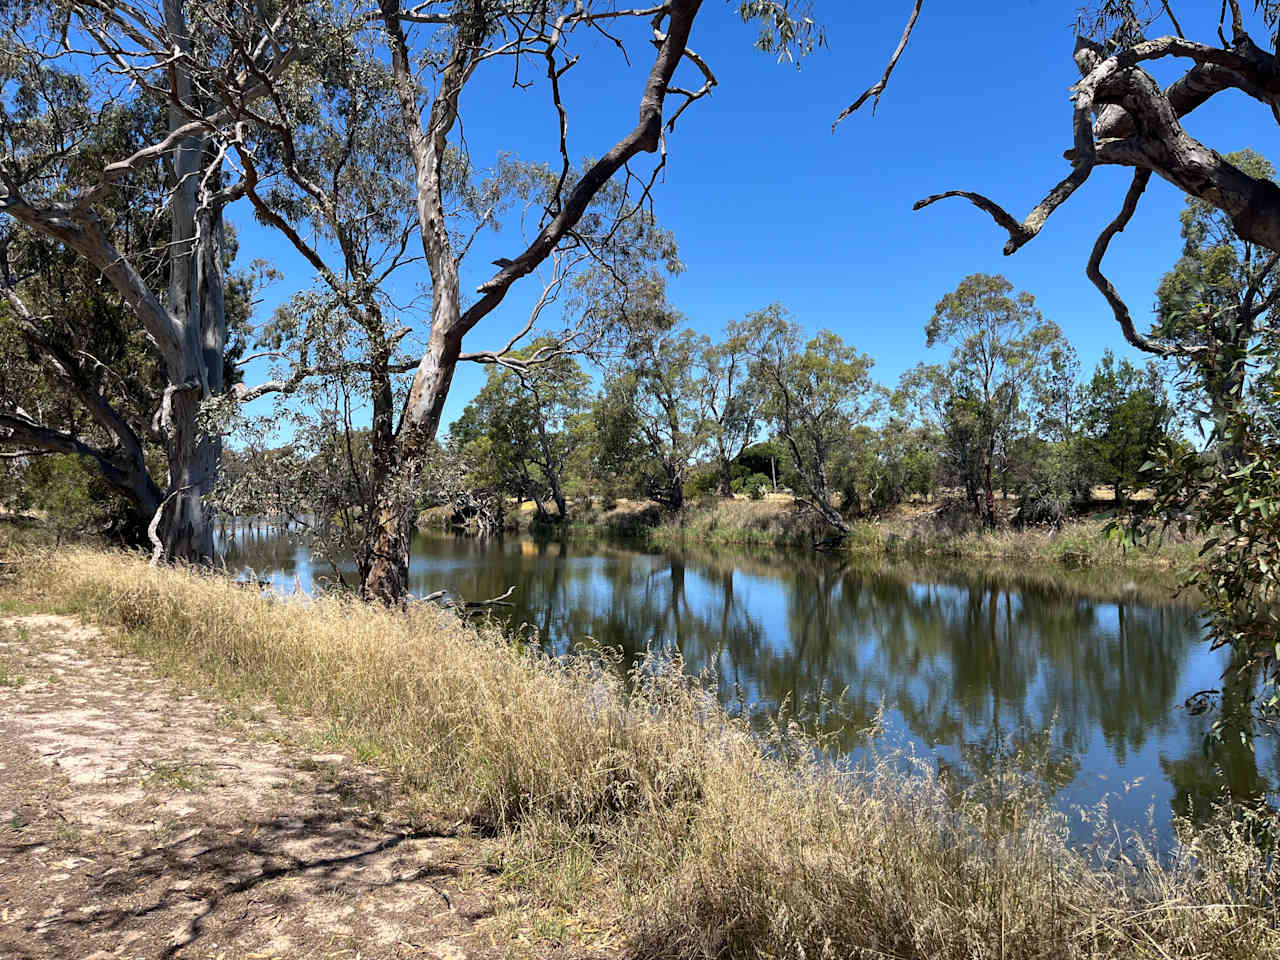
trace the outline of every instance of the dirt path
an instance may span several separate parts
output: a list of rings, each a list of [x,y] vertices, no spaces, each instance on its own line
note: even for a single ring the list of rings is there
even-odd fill
[[[298,746],[308,731],[263,709],[250,718],[231,716],[225,706],[182,693],[140,661],[115,655],[97,631],[66,617],[30,616],[0,620],[0,956],[6,960],[144,958],[438,958],[549,955],[511,936],[511,923],[494,918],[495,908],[508,898],[484,861],[490,852],[484,841],[423,825],[383,776],[339,754],[309,754]]]

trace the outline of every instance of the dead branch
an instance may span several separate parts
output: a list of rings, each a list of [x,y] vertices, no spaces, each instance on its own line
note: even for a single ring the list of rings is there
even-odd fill
[[[1154,341],[1137,332],[1128,308],[1112,284],[1101,271],[1101,263],[1114,236],[1125,229],[1136,209],[1137,205],[1149,182],[1152,171],[1143,169],[1136,171],[1119,213],[1103,230],[1095,242],[1086,270],[1088,276],[1110,305],[1127,341],[1140,350],[1160,356],[1169,356],[1178,351],[1174,347]]]
[[[869,98],[873,98],[873,115],[878,105],[880,97],[886,87],[893,72],[910,39],[921,11],[923,0],[915,0],[911,14],[897,46],[886,66],[881,78],[860,95],[856,100],[842,111],[832,125],[833,133],[841,122],[858,110]]]
[[[451,597],[448,591],[443,589],[435,591],[422,598],[422,602],[444,601],[439,605],[444,609],[456,610],[465,615],[473,614],[496,607],[514,608],[514,604],[506,601],[514,594],[517,587],[513,584],[505,592],[498,596],[487,600],[473,601],[467,601],[460,598]]]

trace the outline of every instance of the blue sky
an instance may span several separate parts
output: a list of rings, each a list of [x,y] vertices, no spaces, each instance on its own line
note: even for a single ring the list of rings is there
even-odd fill
[[[1068,170],[1061,153],[1070,145],[1073,2],[926,3],[914,36],[874,117],[866,107],[831,133],[832,119],[878,76],[904,25],[910,3],[870,4],[818,0],[817,11],[829,44],[795,69],[753,49],[754,29],[743,25],[725,0],[706,0],[690,44],[709,61],[720,83],[712,97],[691,107],[668,140],[668,161],[654,207],[661,223],[675,233],[687,270],[671,284],[670,298],[694,328],[713,335],[732,319],[780,300],[809,331],[828,327],[876,359],[876,377],[888,385],[920,359],[930,359],[922,332],[937,300],[971,272],[1003,273],[1067,333],[1088,370],[1107,347],[1128,354],[1112,314],[1083,271],[1098,230],[1116,214],[1131,174],[1125,169],[1101,169],[1052,217],[1041,235],[1012,257],[1001,256],[1006,234],[964,200],[948,200],[914,213],[911,204],[927,194],[960,187],[986,193],[1021,219]],[[565,78],[572,156],[598,156],[634,123],[649,50],[636,42],[630,69],[604,40],[579,44],[582,60]],[[557,130],[545,87],[516,92],[500,67],[468,89],[461,108],[473,162],[484,167],[503,149],[529,160],[555,161]],[[1113,242],[1105,268],[1141,323],[1148,319],[1155,285],[1179,254],[1178,220],[1184,197],[1165,182],[1154,180],[1130,228]],[[1223,153],[1248,146],[1280,160],[1280,131],[1267,113],[1239,94],[1218,96],[1185,120],[1190,133]],[[241,259],[273,258],[286,279],[268,291],[263,311],[310,283],[312,271],[275,236],[248,222],[248,209],[234,208],[230,216],[241,227]],[[467,337],[468,350],[499,346],[522,323],[531,290],[517,287],[502,306]],[[518,238],[510,228],[479,243],[463,268],[464,288],[487,278],[489,260],[519,251]],[[1214,39],[1218,3],[1200,2],[1175,8],[1188,37]],[[454,382],[445,421],[453,420],[483,381],[484,369],[464,363]],[[1157,65],[1152,71],[1167,82],[1186,61]]]

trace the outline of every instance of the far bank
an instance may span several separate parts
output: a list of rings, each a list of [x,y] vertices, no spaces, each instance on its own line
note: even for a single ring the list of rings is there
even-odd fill
[[[1174,588],[1193,565],[1201,542],[1170,535],[1135,540],[1118,529],[1123,518],[1106,499],[1095,500],[1090,510],[1056,525],[1015,525],[1016,500],[998,502],[1000,521],[995,530],[984,529],[961,503],[951,500],[901,505],[877,515],[853,520],[849,536],[835,540],[829,527],[789,494],[772,494],[759,499],[711,496],[690,503],[680,511],[665,510],[654,501],[621,499],[604,504],[595,499],[573,503],[566,519],[538,515],[529,504],[510,513],[507,527],[551,535],[620,537],[666,548],[686,544],[814,549],[858,559],[898,558],[953,563],[1014,564],[1051,573],[1066,570],[1115,571],[1159,580]],[[418,520],[422,528],[448,526],[450,517],[439,511],[427,511]]]

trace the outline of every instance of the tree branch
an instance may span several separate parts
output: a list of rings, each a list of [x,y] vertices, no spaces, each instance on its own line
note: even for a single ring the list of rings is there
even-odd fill
[[[53,453],[74,455],[92,461],[106,481],[146,508],[158,502],[160,498],[159,491],[147,475],[122,467],[112,459],[110,453],[90,446],[71,434],[50,428],[33,420],[19,411],[0,410],[0,443],[15,443]]]
[[[873,115],[878,105],[880,97],[886,87],[899,59],[906,48],[914,29],[922,7],[923,0],[915,0],[911,14],[897,46],[886,66],[881,78],[860,95],[856,100],[842,111],[831,126],[833,133],[840,123],[859,109],[869,98],[873,98]]]
[[[575,186],[560,213],[548,223],[530,245],[497,274],[478,288],[481,298],[460,317],[460,327],[463,333],[495,308],[515,281],[528,274],[547,257],[558,242],[577,223],[600,188],[630,159],[641,152],[657,151],[661,135],[663,104],[674,71],[684,56],[691,27],[702,0],[671,0],[668,28],[651,69],[641,100],[640,117],[635,127],[589,168]]]
[[[1139,350],[1163,357],[1167,357],[1188,350],[1155,341],[1139,333],[1136,329],[1127,306],[1113,285],[1101,271],[1101,263],[1113,238],[1125,229],[1132,217],[1151,177],[1151,170],[1141,169],[1135,172],[1119,213],[1103,230],[1095,242],[1086,270],[1088,277],[1102,294],[1109,304],[1126,340]]]

